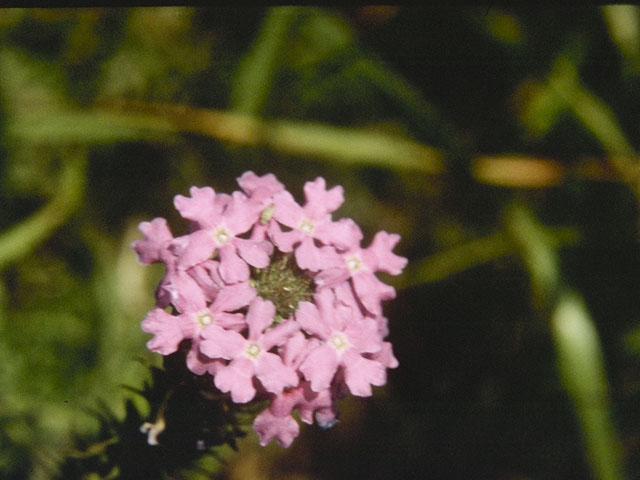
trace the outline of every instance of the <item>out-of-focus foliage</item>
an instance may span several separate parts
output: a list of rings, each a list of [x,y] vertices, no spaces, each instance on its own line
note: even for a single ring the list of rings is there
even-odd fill
[[[231,192],[243,171],[272,172],[292,190],[319,175],[345,188],[346,200],[339,214],[357,219],[367,238],[380,229],[403,235],[398,251],[411,260],[406,274],[393,281],[399,296],[386,310],[399,367],[372,399],[351,399],[342,406],[343,423],[326,432],[307,427],[288,451],[272,445],[262,449],[251,434],[239,442],[239,453],[201,459],[200,470],[178,474],[202,479],[213,473],[229,478],[623,479],[640,476],[640,274],[638,145],[640,12],[637,7],[447,7],[257,8],[0,9],[0,477],[33,480],[59,475],[61,465],[80,479],[82,467],[99,469],[100,457],[77,455],[110,449],[125,430],[139,448],[148,448],[135,423],[147,420],[154,407],[122,385],[143,389],[159,359],[147,351],[139,324],[151,304],[161,270],[139,266],[130,247],[140,221],[162,215],[178,233],[187,228],[172,208],[172,198],[197,184]]]

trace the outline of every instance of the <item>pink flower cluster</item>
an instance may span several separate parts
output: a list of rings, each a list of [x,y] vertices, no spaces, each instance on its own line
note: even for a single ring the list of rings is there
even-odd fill
[[[299,432],[299,425],[292,415],[295,410],[304,422],[326,428],[337,422],[337,401],[349,392],[364,397],[386,382],[386,369],[398,366],[387,337],[387,319],[382,315],[381,301],[395,298],[395,290],[375,277],[378,270],[397,276],[408,261],[392,252],[401,237],[381,230],[366,249],[361,247],[362,231],[352,219],[333,220],[331,215],[345,200],[340,185],[328,190],[322,177],[304,185],[306,203],[301,207],[272,173],[260,177],[248,171],[237,179],[242,191],[224,194],[207,187],[191,187],[189,197],[177,195],[173,201],[181,216],[190,221],[190,234],[174,237],[163,217],[139,224],[145,239],[132,243],[141,264],[164,263],[167,270],[156,291],[156,304],[143,321],[142,330],[153,335],[147,348],[163,355],[173,354],[185,339],[190,345],[186,360],[188,368],[197,375],[210,374],[218,390],[229,393],[234,403],[245,403],[254,400],[270,400],[269,407],[256,417],[253,426],[263,446],[274,439],[287,448]]]

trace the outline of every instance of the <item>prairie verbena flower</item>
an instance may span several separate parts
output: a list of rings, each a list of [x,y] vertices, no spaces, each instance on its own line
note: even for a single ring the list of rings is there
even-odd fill
[[[186,366],[196,375],[210,375],[217,390],[229,394],[233,402],[269,401],[269,406],[256,417],[253,426],[263,446],[274,439],[287,448],[299,433],[299,426],[292,414],[296,411],[303,422],[327,428],[337,423],[337,401],[349,393],[364,397],[372,395],[372,387],[386,384],[386,369],[398,367],[390,343],[385,340],[388,329],[381,302],[395,297],[395,290],[375,277],[378,270],[398,276],[408,261],[392,252],[401,237],[380,230],[365,249],[360,245],[364,235],[353,219],[332,219],[332,215],[344,201],[342,186],[327,189],[323,178],[304,184],[305,204],[300,206],[273,174],[259,176],[249,171],[237,179],[241,189],[230,194],[218,193],[211,187],[191,187],[189,197],[177,195],[173,203],[181,216],[191,222],[188,234],[174,238],[165,219],[159,218],[139,224],[145,238],[131,244],[141,264],[164,263],[167,270],[156,290],[156,304],[142,322],[142,329],[154,337],[146,344],[151,351],[169,356],[187,342]]]

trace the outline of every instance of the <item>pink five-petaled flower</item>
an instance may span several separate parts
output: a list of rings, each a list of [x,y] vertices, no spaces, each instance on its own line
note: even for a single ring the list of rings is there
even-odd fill
[[[325,289],[315,295],[315,304],[310,302],[300,302],[296,316],[296,320],[306,332],[321,339],[324,343],[311,351],[299,368],[305,378],[311,382],[311,390],[318,392],[328,389],[331,385],[338,368],[342,367],[344,371],[344,380],[351,393],[358,396],[371,396],[371,385],[382,386],[386,381],[386,368],[381,362],[363,356],[363,354],[375,354],[382,349],[382,339],[378,331],[377,324],[373,319],[364,317],[355,309],[335,301],[333,290]]]
[[[217,195],[211,187],[198,188],[193,186],[190,190],[191,198],[177,195],[174,200],[175,207],[183,217],[192,221],[197,229],[184,237],[187,247],[180,249],[178,267],[187,268],[209,259],[217,249],[220,258],[219,273],[223,280],[228,283],[244,282],[250,277],[248,264],[257,268],[265,268],[269,262],[268,251],[258,242],[236,237],[250,230],[259,217],[259,205],[249,201],[243,193],[235,192],[231,195]]]
[[[176,352],[179,343],[185,339],[198,339],[202,330],[211,325],[217,325],[223,328],[241,330],[244,326],[244,316],[240,313],[231,313],[249,304],[256,294],[255,290],[246,282],[224,287],[218,293],[213,303],[208,306],[205,297],[195,280],[185,273],[178,273],[173,278],[181,280],[180,284],[181,300],[173,305],[180,312],[176,315],[169,314],[163,308],[156,308],[150,311],[142,323],[142,330],[155,336],[146,344],[150,350],[166,355]]]
[[[391,252],[400,239],[399,235],[380,231],[375,236],[370,246],[364,249],[357,247],[352,248],[340,254],[343,260],[341,264],[324,270],[318,274],[315,280],[319,287],[332,287],[339,283],[351,278],[355,292],[365,308],[374,315],[381,315],[382,311],[380,301],[395,298],[395,292],[394,288],[382,282],[375,276],[375,272],[382,271],[394,275],[400,274],[407,262],[406,258],[397,255]]]
[[[325,182],[323,178],[319,177],[315,181],[305,183],[304,191],[307,202],[304,207],[299,206],[288,191],[283,191],[274,195],[274,203],[275,209],[273,215],[278,222],[290,228],[290,231],[282,231],[276,227],[271,230],[271,235],[275,244],[282,252],[292,252],[296,244],[301,243],[295,249],[295,257],[299,268],[315,271],[327,267],[326,260],[332,258],[333,249],[327,246],[331,246],[341,249],[347,249],[359,242],[362,235],[356,224],[350,219],[342,219],[336,222],[331,221],[331,212],[335,211],[344,201],[342,187],[337,186],[327,191]],[[320,248],[315,245],[314,239],[326,246]]]
[[[237,403],[245,403],[253,399],[256,393],[253,381],[254,376],[258,379],[266,391],[277,394],[286,387],[295,386],[299,380],[297,373],[289,366],[284,365],[279,355],[269,352],[274,347],[280,345],[300,327],[294,322],[289,320],[269,329],[275,318],[275,308],[272,302],[257,297],[250,303],[246,318],[249,332],[247,338],[234,331],[226,330],[214,324],[202,332],[203,340],[200,345],[201,352],[211,358],[220,358],[231,361],[228,365],[219,369],[214,378],[215,387],[224,392],[231,392],[232,400]]]

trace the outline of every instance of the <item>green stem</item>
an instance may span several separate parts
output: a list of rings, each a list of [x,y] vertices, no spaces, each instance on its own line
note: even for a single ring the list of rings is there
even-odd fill
[[[611,408],[608,396],[609,390],[604,365],[602,350],[596,328],[582,298],[574,292],[566,291],[559,298],[551,317],[551,329],[558,357],[557,359],[560,376],[572,400],[581,425],[586,446],[596,478],[603,480],[620,480],[624,478],[620,446],[611,417]]]
[[[315,158],[326,161],[352,165],[370,165],[402,171],[422,172],[428,174],[441,174],[444,170],[443,153],[439,150],[404,137],[366,129],[337,127],[319,123],[279,120],[265,121],[249,116],[225,111],[198,109],[179,106],[132,103],[125,103],[108,108],[74,112],[59,112],[55,114],[26,114],[9,125],[9,133],[13,141],[32,141],[37,137],[52,142],[85,144],[110,143],[137,138],[166,141],[170,133],[189,132],[207,136],[233,145],[254,148],[266,148],[284,155],[308,158]],[[65,125],[76,125],[77,128],[60,128],[61,122]]]
[[[559,57],[556,61],[549,79],[549,86],[567,105],[576,117],[596,138],[608,154],[612,165],[624,181],[633,182],[637,177],[637,164],[635,150],[627,140],[612,111],[606,104],[583,86],[580,81],[576,67],[570,60],[564,57]]]
[[[56,195],[50,202],[28,218],[11,227],[0,235],[0,271],[4,270],[7,266],[20,260],[29,254],[58,228],[66,222],[71,215],[79,206],[84,193],[85,183],[86,153],[83,149],[72,153],[66,158]]]
[[[402,288],[410,287],[442,280],[450,276],[508,255],[514,254],[516,250],[508,233],[504,231],[497,231],[487,236],[478,238],[414,262],[402,277],[406,279],[402,284]],[[551,244],[555,247],[572,243],[577,240],[579,234],[572,228],[552,228],[544,232]]]
[[[560,378],[573,403],[582,432],[587,452],[595,477],[600,480],[625,480],[621,458],[620,444],[613,424],[602,350],[595,325],[581,297],[562,282],[557,254],[546,238],[541,227],[531,212],[522,205],[515,205],[507,211],[506,226],[529,272],[533,291],[542,307],[550,313],[550,328],[557,354],[557,364]]]

